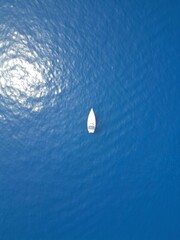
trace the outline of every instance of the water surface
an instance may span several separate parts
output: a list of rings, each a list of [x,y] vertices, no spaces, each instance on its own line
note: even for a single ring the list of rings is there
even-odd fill
[[[179,21],[180,1],[106,1],[56,0],[40,1],[1,0],[0,7],[0,178],[0,240],[42,240],[69,240],[73,239],[92,240],[113,240],[117,239],[132,240],[180,239],[180,192],[179,188],[180,180],[180,126],[180,107],[179,94],[180,90],[179,45],[180,34]],[[97,128],[95,134],[89,135],[86,128],[87,115],[93,106],[97,119]]]

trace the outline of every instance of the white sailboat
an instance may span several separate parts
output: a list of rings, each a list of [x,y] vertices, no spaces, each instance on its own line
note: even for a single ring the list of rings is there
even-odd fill
[[[96,126],[96,120],[95,115],[92,107],[91,109],[88,116],[87,123],[87,128],[89,133],[94,133]]]

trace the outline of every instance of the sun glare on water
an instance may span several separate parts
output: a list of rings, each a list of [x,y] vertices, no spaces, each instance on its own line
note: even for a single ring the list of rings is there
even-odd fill
[[[61,88],[59,83],[57,79],[54,80],[55,77],[60,77],[49,73],[52,67],[52,64],[47,57],[41,58],[38,53],[37,48],[32,49],[33,44],[32,40],[30,43],[28,38],[16,32],[12,32],[4,39],[0,40],[0,45],[2,53],[0,59],[0,94],[3,99],[6,99],[6,103],[4,103],[4,107],[8,108],[8,103],[12,110],[12,106],[29,110],[33,112],[41,111],[44,106],[44,100],[46,96],[50,95],[55,96],[61,92]],[[52,103],[54,102],[53,97],[51,97]],[[31,47],[28,45],[31,44]]]

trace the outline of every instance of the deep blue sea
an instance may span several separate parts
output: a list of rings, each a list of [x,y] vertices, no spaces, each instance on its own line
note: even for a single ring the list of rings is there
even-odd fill
[[[0,240],[180,240],[180,1],[156,0],[96,0],[0,0]],[[89,134],[86,125],[88,115],[92,106],[97,117],[97,127],[94,134]]]

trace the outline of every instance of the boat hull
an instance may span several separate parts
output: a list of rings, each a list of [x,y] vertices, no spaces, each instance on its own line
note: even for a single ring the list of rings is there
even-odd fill
[[[96,124],[96,118],[93,110],[91,107],[91,109],[88,116],[87,125],[87,129],[89,133],[94,133],[95,132]]]

